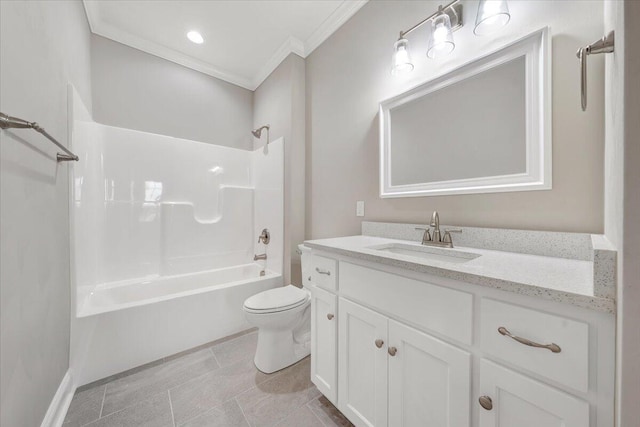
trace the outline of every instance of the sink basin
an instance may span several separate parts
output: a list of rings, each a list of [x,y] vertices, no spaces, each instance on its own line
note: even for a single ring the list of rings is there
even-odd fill
[[[460,251],[453,249],[422,246],[400,243],[392,243],[388,244],[367,247],[370,249],[390,253],[408,256],[424,260],[436,261],[454,263],[464,263],[479,257],[481,255],[473,253]]]

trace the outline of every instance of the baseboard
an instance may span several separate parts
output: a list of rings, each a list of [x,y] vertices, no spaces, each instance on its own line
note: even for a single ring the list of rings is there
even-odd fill
[[[67,371],[60,384],[52,400],[41,424],[41,427],[60,427],[63,423],[70,404],[74,394],[74,389],[71,372]]]

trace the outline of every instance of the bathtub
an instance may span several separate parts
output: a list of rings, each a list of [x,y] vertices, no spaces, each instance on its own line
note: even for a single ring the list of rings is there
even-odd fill
[[[84,298],[84,303],[79,307],[77,316],[81,318],[97,314],[159,302],[171,299],[229,288],[263,281],[268,282],[272,279],[281,276],[274,272],[266,270],[264,276],[259,275],[263,269],[258,263],[251,263],[242,265],[201,272],[169,276],[152,276],[142,279],[128,280],[96,286],[91,293]]]
[[[172,276],[150,277],[135,281],[130,280],[96,286],[78,305],[78,311],[72,322],[71,363],[75,386],[81,386],[251,328],[244,316],[242,305],[245,299],[259,292],[283,285],[283,279],[280,274],[267,270],[265,276],[260,276],[261,267],[257,262],[220,269]]]

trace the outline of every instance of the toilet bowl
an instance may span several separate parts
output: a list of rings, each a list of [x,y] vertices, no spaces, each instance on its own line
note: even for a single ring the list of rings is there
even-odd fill
[[[305,288],[301,289],[293,285],[281,287],[261,292],[248,298],[244,303],[243,308],[247,321],[252,325],[258,328],[258,340],[256,352],[254,359],[255,366],[264,373],[270,373],[280,370],[297,362],[310,354],[310,291]],[[303,278],[308,269],[309,249],[300,244]]]

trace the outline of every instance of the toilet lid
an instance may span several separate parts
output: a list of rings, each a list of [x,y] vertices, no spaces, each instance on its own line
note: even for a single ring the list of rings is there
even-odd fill
[[[276,288],[261,292],[247,299],[243,305],[250,310],[271,311],[295,307],[305,302],[309,296],[307,292],[292,285],[288,285],[288,286]]]

